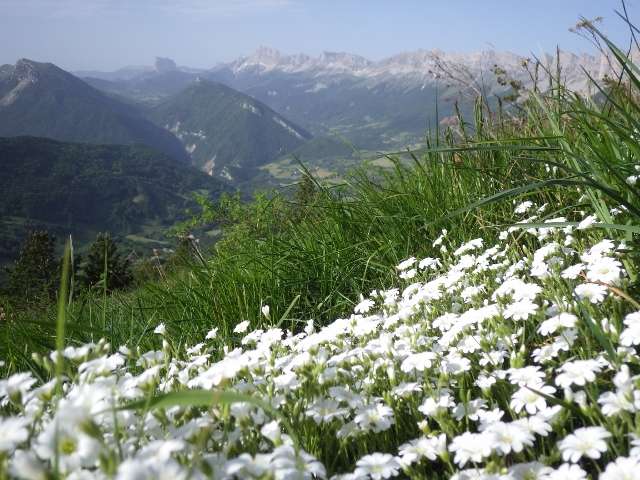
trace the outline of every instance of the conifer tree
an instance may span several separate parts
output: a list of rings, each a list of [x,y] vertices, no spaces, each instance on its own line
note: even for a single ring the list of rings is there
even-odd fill
[[[119,249],[117,242],[108,233],[99,233],[89,249],[83,268],[82,280],[85,286],[89,288],[98,287],[104,288],[104,283],[106,280],[106,289],[110,291],[126,288],[131,285],[133,279],[131,263],[128,257],[123,256]]]
[[[30,301],[38,299],[48,300],[55,295],[59,264],[55,256],[55,237],[45,230],[30,231],[22,245],[17,258],[12,267],[8,269],[8,289],[10,294]]]

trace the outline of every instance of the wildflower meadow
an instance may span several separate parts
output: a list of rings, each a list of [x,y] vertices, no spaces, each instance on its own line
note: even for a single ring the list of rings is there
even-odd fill
[[[45,382],[30,373],[16,373],[0,382],[0,396],[5,415],[0,422],[3,473],[21,478],[48,478],[48,471],[70,478],[279,478],[385,479],[389,478],[516,479],[632,479],[640,466],[640,440],[637,420],[640,409],[639,357],[636,347],[640,342],[640,306],[626,294],[625,242],[605,237],[589,217],[566,228],[567,218],[550,218],[548,227],[528,228],[544,208],[525,201],[516,207],[521,223],[503,231],[497,244],[487,244],[480,238],[452,246],[445,231],[433,242],[442,254],[435,258],[408,258],[396,267],[399,286],[363,295],[352,314],[316,330],[312,321],[298,333],[276,327],[249,331],[247,321],[236,326],[237,345],[220,341],[214,328],[194,346],[174,346],[163,324],[156,326],[157,350],[133,350],[124,345],[114,350],[106,341],[75,346],[37,358],[38,363],[58,376]],[[518,243],[523,235],[534,237],[537,249],[525,250]]]

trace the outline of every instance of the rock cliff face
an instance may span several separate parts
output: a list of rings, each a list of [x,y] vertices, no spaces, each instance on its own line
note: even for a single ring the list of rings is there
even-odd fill
[[[161,57],[156,57],[155,64],[154,62],[155,71],[162,73],[174,71],[179,70],[174,60],[169,58]]]
[[[7,69],[4,81],[8,90],[0,99],[0,106],[8,106],[14,103],[18,98],[23,90],[27,88],[31,85],[36,84],[39,80],[40,76],[33,63],[21,58],[16,64],[13,70]],[[13,88],[10,87],[13,83]]]

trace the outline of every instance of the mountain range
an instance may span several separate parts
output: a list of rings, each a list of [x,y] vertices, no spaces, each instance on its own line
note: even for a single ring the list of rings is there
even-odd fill
[[[325,52],[315,57],[303,54],[287,55],[268,47],[260,47],[250,55],[213,67],[211,71],[229,69],[235,76],[248,70],[262,74],[277,71],[283,73],[298,74],[302,73],[323,77],[346,75],[369,79],[377,83],[394,78],[408,78],[431,82],[439,72],[441,63],[467,68],[471,73],[487,73],[495,64],[516,76],[524,79],[527,75],[522,69],[522,62],[531,58],[508,52],[485,50],[468,53],[447,52],[436,49],[405,52],[377,61],[373,61],[357,55],[339,52]],[[564,51],[559,51],[559,59],[571,87],[575,88],[584,77],[580,73],[583,68],[596,77],[600,77],[610,69],[606,57],[586,54],[579,55]],[[556,55],[543,54],[536,59],[545,67],[553,67],[556,61]]]
[[[542,86],[548,79],[547,71],[556,71],[555,58],[547,54],[536,60],[543,68],[522,68],[529,60],[512,53],[491,51],[462,54],[428,50],[404,53],[377,61],[346,53],[327,52],[315,57],[303,54],[287,55],[271,48],[261,47],[251,55],[204,70],[178,66],[171,58],[157,58],[153,66],[127,67],[114,72],[88,71],[73,75],[49,63],[39,63],[23,59],[15,64],[0,66],[0,136],[25,135],[96,144],[143,144],[236,185],[244,185],[263,171],[273,171],[272,164],[281,164],[294,151],[306,155],[299,160],[311,165],[328,159],[334,165],[349,164],[347,156],[326,157],[327,144],[335,151],[388,151],[422,143],[427,130],[460,110],[464,115],[471,112],[474,97],[481,92],[491,99],[508,91],[509,85],[499,81],[493,69],[499,67],[505,75],[527,86],[532,84],[534,75]],[[585,91],[588,87],[587,73],[594,78],[602,78],[609,70],[607,58],[558,52],[563,77],[570,88]],[[324,139],[300,148],[314,136]]]
[[[532,86],[532,76],[536,76],[543,89],[548,81],[547,69],[556,73],[556,56],[545,54],[534,60],[512,53],[489,50],[471,53],[451,53],[438,50],[421,50],[403,53],[376,62],[350,53],[326,52],[316,57],[303,54],[287,55],[269,47],[261,47],[250,55],[203,70],[186,69],[171,62],[169,71],[160,67],[132,67],[109,73],[91,72],[90,82],[110,81],[109,91],[145,102],[154,103],[199,79],[207,79],[223,83],[260,101],[316,136],[328,136],[344,138],[362,150],[390,150],[421,142],[427,129],[453,114],[456,101],[464,113],[470,113],[475,95],[482,93],[490,98],[504,93],[510,88],[499,83],[492,70],[498,65],[510,77],[526,86]],[[567,86],[580,92],[590,88],[585,71],[595,78],[601,78],[610,71],[608,58],[560,51],[558,57]],[[532,70],[536,60],[541,66],[536,73]],[[522,66],[526,61],[530,67],[528,71]]]

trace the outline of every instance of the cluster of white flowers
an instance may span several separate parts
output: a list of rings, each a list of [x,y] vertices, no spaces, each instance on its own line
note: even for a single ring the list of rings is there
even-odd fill
[[[524,238],[503,234],[494,246],[479,238],[462,245],[447,245],[447,231],[434,242],[442,258],[409,258],[395,268],[405,287],[375,292],[359,299],[353,314],[316,330],[311,322],[299,333],[274,328],[248,332],[249,322],[241,322],[234,331],[241,336],[235,345],[222,345],[215,328],[199,344],[187,348],[172,344],[169,328],[161,325],[154,331],[163,347],[146,353],[123,347],[115,352],[106,341],[64,349],[64,382],[40,382],[31,373],[19,373],[0,381],[0,475],[39,480],[54,472],[71,479],[97,478],[136,479],[330,478],[341,479],[433,478],[470,479],[631,479],[640,476],[640,358],[635,347],[640,344],[640,313],[625,290],[629,281],[619,243],[597,237],[597,231],[550,227],[528,229]],[[203,405],[152,403],[156,395],[196,390],[239,393],[237,402]],[[54,353],[36,361],[52,372],[62,359]],[[522,214],[536,207],[528,201],[515,209]],[[263,316],[269,320],[269,306],[262,306]]]

